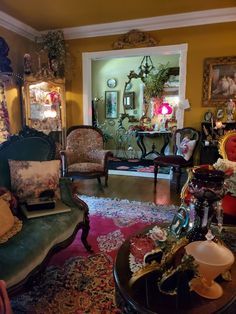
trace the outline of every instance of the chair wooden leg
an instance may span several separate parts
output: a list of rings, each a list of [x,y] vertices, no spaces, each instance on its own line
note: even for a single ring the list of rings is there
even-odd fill
[[[176,177],[176,192],[179,192],[180,190],[181,175],[182,174],[181,169],[182,168],[177,168],[175,169]]]
[[[154,187],[156,187],[157,182],[157,178],[158,170],[159,166],[155,164],[154,165]]]
[[[106,174],[105,177],[105,187],[109,186],[108,185],[108,174]]]
[[[101,185],[101,178],[99,177],[97,177],[97,182],[98,180],[99,185]]]

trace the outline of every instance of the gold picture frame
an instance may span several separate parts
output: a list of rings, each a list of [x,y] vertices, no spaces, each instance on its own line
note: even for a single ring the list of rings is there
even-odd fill
[[[223,105],[230,99],[236,99],[236,56],[230,56],[228,57],[208,58],[204,60],[203,79],[203,85],[202,106],[207,107],[212,107],[216,106]]]

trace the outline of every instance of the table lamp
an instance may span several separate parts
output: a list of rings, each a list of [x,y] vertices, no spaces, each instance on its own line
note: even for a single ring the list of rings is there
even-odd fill
[[[167,115],[171,114],[173,110],[169,103],[165,102],[163,102],[158,109],[158,113],[163,115],[162,120],[161,118],[160,131],[165,131],[166,129],[166,125],[167,119],[166,115]]]

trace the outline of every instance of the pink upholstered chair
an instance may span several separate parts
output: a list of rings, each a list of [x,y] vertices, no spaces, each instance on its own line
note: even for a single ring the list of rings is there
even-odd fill
[[[225,159],[236,162],[236,130],[230,130],[232,131],[228,131],[225,135],[220,138],[219,143],[219,152],[223,159]]]
[[[231,165],[235,162],[235,168],[236,166],[236,130],[231,130],[221,137],[219,141],[219,152],[223,159],[226,160],[233,162]],[[224,222],[227,223],[232,224],[236,224],[236,192],[235,192],[233,196],[231,193],[227,193],[224,197],[222,201],[222,204],[224,212]],[[233,188],[233,185],[231,189],[236,191],[236,184],[235,184]],[[236,176],[236,172],[232,175]]]
[[[104,145],[103,134],[101,130],[95,127],[82,125],[70,127],[67,132],[66,145],[66,149],[63,151],[61,151],[62,169],[62,175],[65,177],[69,177],[73,179],[79,178],[86,179],[92,178],[96,178],[101,185],[101,177],[105,177],[105,186],[107,186],[108,176],[108,157],[113,155],[110,151],[103,149]]]

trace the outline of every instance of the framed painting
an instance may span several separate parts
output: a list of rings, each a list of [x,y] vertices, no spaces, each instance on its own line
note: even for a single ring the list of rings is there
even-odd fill
[[[209,58],[205,59],[204,63],[203,82],[203,89],[202,106],[216,106],[223,105],[230,99],[236,99],[236,56],[230,56],[232,57],[227,57]]]
[[[127,109],[134,109],[135,107],[135,101],[134,103],[135,97],[135,92],[126,92],[125,91],[123,100],[124,102],[124,108]]]
[[[105,91],[105,115],[107,119],[114,119],[118,118],[118,91]]]

